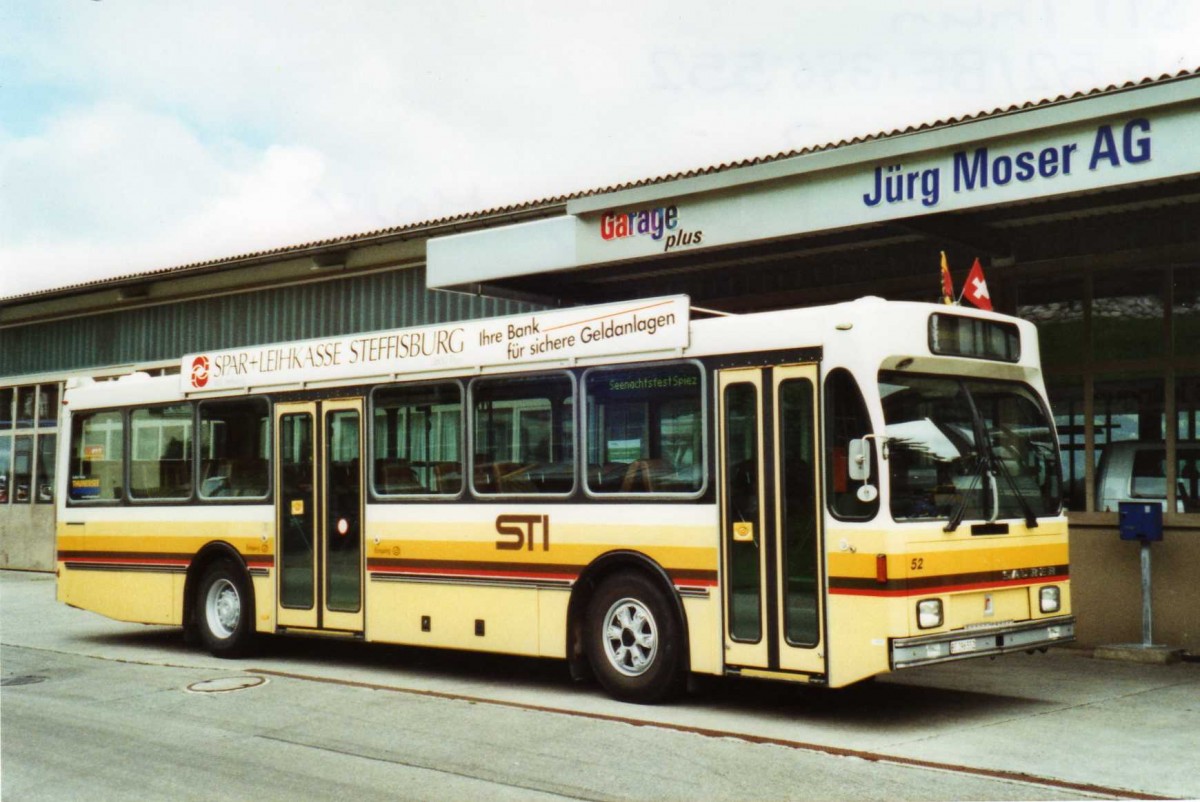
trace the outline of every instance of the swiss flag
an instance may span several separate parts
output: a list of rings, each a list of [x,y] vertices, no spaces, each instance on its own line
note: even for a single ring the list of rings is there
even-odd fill
[[[993,308],[986,281],[980,261],[976,258],[964,284],[963,291],[963,297],[975,306],[991,312]]]

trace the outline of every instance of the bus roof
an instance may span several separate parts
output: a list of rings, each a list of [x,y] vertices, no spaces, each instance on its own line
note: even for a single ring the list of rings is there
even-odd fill
[[[860,361],[873,372],[888,354],[930,359],[929,316],[937,313],[1014,323],[1020,333],[1020,355],[1008,369],[1038,370],[1036,328],[1029,322],[980,310],[926,303],[887,301],[873,296],[833,305],[692,320],[688,296],[679,295],[408,328],[189,354],[180,359],[180,375],[96,383],[75,381],[67,387],[75,408],[260,392],[559,367],[819,347],[842,363]]]

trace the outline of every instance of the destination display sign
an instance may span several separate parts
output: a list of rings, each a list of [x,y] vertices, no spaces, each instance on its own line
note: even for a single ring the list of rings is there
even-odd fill
[[[679,349],[688,345],[689,297],[672,296],[403,329],[266,345],[187,355],[181,361],[180,381],[184,392],[233,389],[426,372]]]

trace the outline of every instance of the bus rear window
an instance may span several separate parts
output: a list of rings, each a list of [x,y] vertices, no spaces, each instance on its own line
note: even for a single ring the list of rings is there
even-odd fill
[[[929,345],[932,353],[945,356],[959,356],[1010,362],[1019,362],[1021,352],[1019,331],[1016,324],[947,314],[935,313],[929,319]]]

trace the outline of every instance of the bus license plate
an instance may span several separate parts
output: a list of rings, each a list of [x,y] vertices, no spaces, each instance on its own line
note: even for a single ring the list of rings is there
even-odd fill
[[[974,638],[961,640],[952,641],[950,645],[950,650],[951,654],[960,654],[975,651],[977,643]]]

